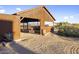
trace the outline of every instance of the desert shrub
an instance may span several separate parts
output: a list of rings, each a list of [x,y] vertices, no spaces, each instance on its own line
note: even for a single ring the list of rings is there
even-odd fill
[[[72,26],[60,26],[58,32],[59,35],[69,36],[74,37],[79,37],[79,28],[76,28]]]
[[[34,30],[36,31],[34,32],[39,34],[40,32],[40,30]]]

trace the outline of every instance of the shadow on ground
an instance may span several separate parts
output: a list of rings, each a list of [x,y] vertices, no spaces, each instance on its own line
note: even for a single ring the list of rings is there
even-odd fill
[[[10,47],[16,52],[19,54],[36,54],[34,52],[20,45],[13,41],[13,42],[10,43]]]

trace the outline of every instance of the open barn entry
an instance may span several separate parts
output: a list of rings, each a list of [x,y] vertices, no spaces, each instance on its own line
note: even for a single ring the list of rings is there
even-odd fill
[[[23,18],[21,21],[20,28],[21,26],[21,32],[26,33],[35,33],[40,34],[40,23],[38,19],[28,18]]]

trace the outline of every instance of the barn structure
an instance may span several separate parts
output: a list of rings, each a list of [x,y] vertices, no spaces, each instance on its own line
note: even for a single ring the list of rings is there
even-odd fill
[[[14,39],[20,39],[20,34],[21,32],[26,33],[26,32],[29,33],[36,33],[44,35],[49,32],[50,32],[53,27],[53,26],[55,19],[50,13],[45,6],[41,6],[28,10],[26,10],[15,13],[11,15],[5,14],[0,14],[0,33],[4,35],[4,34],[11,33],[12,33]],[[49,25],[50,21],[52,24],[53,25]],[[34,24],[32,23],[35,22]]]

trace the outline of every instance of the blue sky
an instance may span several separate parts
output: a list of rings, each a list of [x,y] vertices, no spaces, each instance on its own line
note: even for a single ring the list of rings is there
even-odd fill
[[[54,22],[61,22],[66,21],[72,23],[79,23],[79,6],[77,5],[46,5],[46,7],[55,18],[57,20]],[[0,5],[0,13],[2,13],[11,14],[19,11],[26,10],[37,7],[39,5]]]

